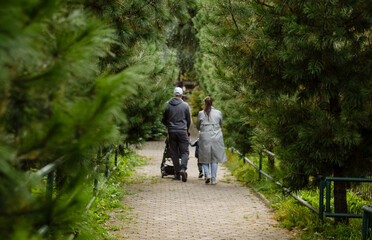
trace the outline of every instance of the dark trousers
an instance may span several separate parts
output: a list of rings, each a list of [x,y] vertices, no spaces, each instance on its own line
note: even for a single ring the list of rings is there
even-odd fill
[[[187,133],[186,131],[181,131],[183,132],[169,132],[169,144],[172,156],[173,166],[174,164],[175,173],[177,174],[179,173],[181,169],[186,170],[189,156],[189,145]],[[181,156],[181,167],[180,164],[179,159]]]

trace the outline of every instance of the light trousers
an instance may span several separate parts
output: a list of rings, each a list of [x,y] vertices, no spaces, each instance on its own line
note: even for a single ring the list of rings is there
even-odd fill
[[[204,172],[206,177],[210,177],[211,176],[212,183],[213,182],[217,181],[216,180],[217,171],[218,167],[218,163],[217,162],[213,162],[210,164],[206,163],[208,164],[203,163]],[[210,175],[209,165],[211,165],[211,173]]]

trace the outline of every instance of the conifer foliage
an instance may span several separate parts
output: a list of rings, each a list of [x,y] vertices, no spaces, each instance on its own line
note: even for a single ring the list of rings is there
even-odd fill
[[[169,47],[176,49],[177,53],[177,65],[179,69],[179,80],[195,81],[194,65],[195,61],[195,56],[198,50],[199,43],[196,37],[196,30],[193,23],[192,19],[196,16],[197,10],[197,5],[195,0],[185,0],[175,4],[179,7],[172,11],[177,19],[172,25],[167,34],[167,43]]]
[[[1,174],[0,202],[2,206],[0,224],[1,239],[63,239],[86,224],[84,217],[86,203],[84,188],[87,174],[94,164],[91,160],[94,153],[100,145],[119,142],[120,138],[113,116],[119,116],[120,101],[133,90],[129,83],[131,78],[128,71],[112,76],[105,74],[101,75],[98,68],[99,58],[105,57],[109,52],[110,44],[114,42],[114,30],[102,21],[85,11],[78,1],[67,4],[62,1],[1,1],[0,69],[1,77],[0,99],[1,103],[0,124],[0,154]],[[32,169],[38,169],[58,159],[62,163],[58,171],[65,177],[65,183],[51,199],[46,197],[42,177],[31,173]],[[87,232],[83,230],[81,235],[82,239]]]
[[[121,133],[125,137],[124,141],[132,143],[161,136],[165,129],[160,120],[163,104],[170,96],[169,88],[175,80],[178,73],[175,63],[175,54],[173,50],[167,48],[165,32],[168,31],[170,25],[180,12],[184,11],[184,7],[177,7],[176,1],[170,1],[158,0],[154,1],[134,0],[122,0],[120,1],[85,1],[85,7],[103,18],[115,28],[115,40],[117,44],[111,46],[111,51],[113,54],[101,59],[101,66],[111,72],[119,72],[133,66],[137,66],[137,71],[138,75],[136,81],[136,93],[122,102],[122,113],[127,116],[127,122],[119,124]]]
[[[371,165],[371,95],[371,59],[372,48],[371,43],[372,16],[370,1],[364,0],[340,1],[327,0],[311,1],[227,1],[200,1],[201,10],[196,20],[203,53],[198,60],[199,73],[211,94],[222,97],[225,104],[225,120],[237,126],[234,130],[236,135],[245,138],[245,134],[240,133],[242,124],[253,133],[251,140],[254,147],[260,149],[262,145],[268,143],[282,159],[288,174],[286,183],[294,189],[306,186],[310,175],[319,175],[343,177],[361,177]],[[335,183],[335,212],[346,212],[345,187],[342,183]],[[237,101],[242,104],[236,106]],[[211,87],[216,82],[217,86]]]
[[[98,148],[114,144],[120,144],[145,137],[149,122],[155,122],[163,104],[158,104],[170,96],[165,93],[170,87],[170,82],[177,74],[172,51],[164,51],[165,38],[161,36],[166,26],[173,18],[167,1],[80,1],[5,0],[0,2],[0,197],[1,208],[0,213],[0,239],[66,239],[72,234],[79,239],[96,239],[95,234],[88,227],[85,207],[92,196],[92,180],[93,172],[98,163],[95,157]],[[57,187],[52,194],[46,197],[45,178],[33,172],[55,161],[59,164],[57,172]],[[140,131],[132,131],[133,127]]]

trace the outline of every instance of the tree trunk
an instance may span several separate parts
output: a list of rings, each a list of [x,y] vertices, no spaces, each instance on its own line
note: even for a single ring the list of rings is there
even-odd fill
[[[346,189],[346,185],[344,181],[334,181],[334,199],[335,213],[347,213]],[[339,119],[341,111],[340,102],[338,97],[334,97],[329,99],[330,106],[329,112],[337,119]],[[344,174],[343,168],[336,164],[333,168],[334,177],[345,177]],[[344,217],[336,217],[335,219],[335,223],[348,223],[348,218]]]
[[[346,188],[346,182],[342,181],[335,181],[334,184],[334,201],[335,213],[347,213],[347,209]],[[334,177],[344,177],[344,173],[342,167],[336,166],[334,168]],[[335,223],[344,223],[348,224],[348,218],[344,217],[336,217],[335,219]]]

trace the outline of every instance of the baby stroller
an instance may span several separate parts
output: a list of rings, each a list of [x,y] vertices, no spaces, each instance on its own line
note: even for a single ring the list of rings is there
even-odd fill
[[[165,176],[170,175],[174,176],[174,169],[171,152],[170,149],[168,136],[165,141],[165,146],[166,144],[164,151],[160,169],[161,169],[161,174],[162,178]]]

